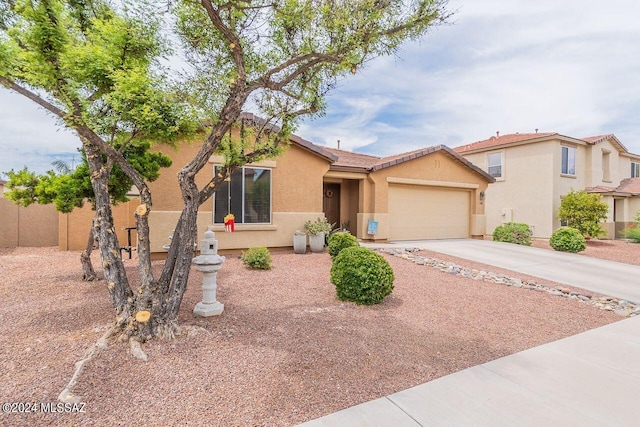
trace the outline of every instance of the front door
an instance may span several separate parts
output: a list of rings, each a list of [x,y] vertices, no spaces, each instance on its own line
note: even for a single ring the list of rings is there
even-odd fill
[[[335,227],[339,228],[341,226],[340,221],[340,184],[326,183],[323,186],[323,211],[327,219],[330,224],[335,224]]]

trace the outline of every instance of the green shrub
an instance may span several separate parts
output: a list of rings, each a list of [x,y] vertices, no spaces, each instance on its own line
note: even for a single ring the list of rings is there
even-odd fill
[[[493,241],[512,243],[521,245],[532,246],[530,227],[527,224],[521,223],[507,222],[495,228],[493,235]]]
[[[601,194],[593,193],[588,193],[584,190],[576,191],[573,190],[563,197],[560,205],[558,218],[566,222],[569,226],[578,230],[586,237],[592,237],[596,238],[601,235],[606,234],[600,223],[607,218],[609,207],[603,200]]]
[[[332,258],[338,255],[340,251],[348,247],[359,246],[359,243],[356,237],[352,235],[348,232],[335,232],[329,236],[328,245],[328,251]]]
[[[628,228],[624,230],[624,237],[630,240],[635,243],[640,243],[640,226],[634,224]]]
[[[328,234],[333,228],[334,224],[329,224],[326,218],[322,217],[322,218],[318,217],[314,222],[309,220],[305,222],[304,227],[306,232],[311,235],[316,235],[322,232]]]
[[[271,269],[271,261],[272,263],[271,255],[269,251],[266,247],[253,247],[248,249],[248,251],[242,253],[241,257],[243,264],[252,268],[257,269],[262,269],[266,270]]]
[[[634,223],[629,226],[631,227],[626,228],[623,232],[624,237],[630,240],[635,243],[640,243],[640,211],[638,211],[635,216]]]
[[[558,251],[577,253],[586,249],[585,239],[581,231],[577,229],[569,227],[563,227],[553,232],[553,233],[550,239],[550,244],[552,248]]]
[[[380,255],[367,248],[356,246],[344,248],[333,260],[331,271],[331,281],[336,287],[337,295],[340,300],[352,301],[358,304],[370,305],[380,303],[386,296],[391,294],[393,289],[394,273],[386,259]]]

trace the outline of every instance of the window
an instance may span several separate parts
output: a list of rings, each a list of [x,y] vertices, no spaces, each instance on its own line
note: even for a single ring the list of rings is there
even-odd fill
[[[575,147],[562,146],[562,158],[561,173],[568,175],[575,175],[575,151],[576,151]]]
[[[602,159],[603,181],[607,182],[611,182],[610,169],[610,162],[611,156],[609,151],[607,151],[603,150],[602,155]]]
[[[631,162],[631,178],[640,177],[640,163],[635,162]]]
[[[235,224],[258,224],[271,223],[271,169],[244,167],[238,169],[232,173],[230,181],[221,183],[214,196],[214,223],[223,223],[226,215],[231,212],[235,217]],[[219,167],[215,166],[215,173],[218,173]]]
[[[492,153],[487,155],[487,164],[488,166],[487,171],[489,175],[495,178],[502,178],[502,153],[498,152],[499,153]]]

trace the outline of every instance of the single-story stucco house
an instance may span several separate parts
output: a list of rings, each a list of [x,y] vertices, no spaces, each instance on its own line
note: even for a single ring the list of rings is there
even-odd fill
[[[289,145],[280,157],[248,165],[234,172],[229,183],[224,183],[211,199],[200,207],[198,222],[199,237],[209,225],[216,234],[220,249],[241,249],[253,246],[292,247],[292,237],[296,230],[302,230],[305,222],[324,216],[332,223],[348,228],[357,238],[376,241],[479,237],[485,234],[484,193],[493,178],[446,146],[436,146],[383,158],[320,146],[292,134]],[[161,177],[150,185],[154,205],[149,218],[152,253],[162,254],[182,210],[182,201],[176,175],[182,166],[192,158],[199,148],[198,144],[184,142],[176,148],[156,147],[173,159],[173,166],[162,171]],[[201,187],[212,178],[216,166],[223,164],[223,158],[215,155],[209,159],[210,166],[203,169],[196,178]],[[230,212],[235,215],[235,233],[225,232],[223,217]],[[375,233],[371,233],[371,220],[377,225]],[[251,115],[247,115],[253,121],[261,120]]]

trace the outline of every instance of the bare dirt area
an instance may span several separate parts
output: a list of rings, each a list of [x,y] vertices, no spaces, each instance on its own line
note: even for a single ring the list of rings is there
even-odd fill
[[[293,425],[407,388],[494,359],[622,319],[615,314],[549,294],[463,278],[387,255],[396,275],[394,293],[377,306],[359,306],[338,300],[328,276],[331,262],[328,254],[295,255],[290,252],[274,253],[272,271],[248,270],[237,257],[228,257],[218,276],[218,299],[226,305],[223,315],[204,319],[193,316],[192,309],[201,298],[201,275],[193,270],[179,317],[185,333],[173,341],[158,340],[142,345],[149,358],[146,362],[132,358],[125,344],[112,343],[87,365],[74,391],[85,404],[83,413],[60,413],[0,414],[0,425],[136,425],[278,426]],[[3,368],[0,390],[0,402],[54,402],[74,372],[74,364],[110,325],[113,313],[104,281],[89,283],[80,281],[79,255],[50,248],[0,249],[0,364]],[[135,260],[125,262],[135,277]]]
[[[624,240],[586,240],[586,250],[579,253],[584,256],[620,262],[629,264],[640,265],[640,244],[631,242]],[[545,239],[534,239],[532,246],[545,249],[553,250],[549,244],[549,240]]]

